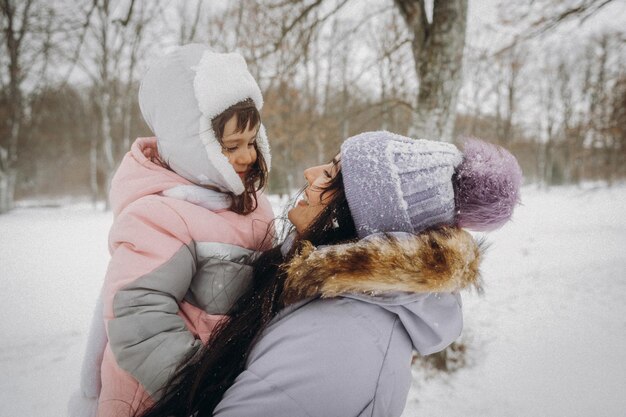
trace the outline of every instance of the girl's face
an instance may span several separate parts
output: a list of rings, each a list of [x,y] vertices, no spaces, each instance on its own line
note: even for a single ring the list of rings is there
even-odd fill
[[[334,194],[330,191],[322,194],[330,181],[336,175],[340,168],[339,161],[339,155],[332,160],[328,164],[312,167],[304,170],[304,176],[308,184],[303,193],[302,197],[288,213],[288,218],[295,228],[298,233],[302,233],[324,209]]]
[[[222,153],[227,157],[229,162],[233,167],[241,179],[243,181],[257,159],[257,153],[255,147],[256,140],[259,126],[252,126],[248,125],[243,132],[237,132],[237,115],[233,115],[227,122],[224,127],[224,132],[222,140]]]

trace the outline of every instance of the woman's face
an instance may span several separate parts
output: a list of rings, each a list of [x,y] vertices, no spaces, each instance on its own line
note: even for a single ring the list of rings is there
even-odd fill
[[[331,191],[321,194],[327,188],[328,184],[337,173],[340,168],[339,161],[339,155],[332,160],[328,164],[312,167],[304,170],[304,176],[308,184],[303,193],[302,197],[288,213],[288,218],[295,228],[298,233],[302,233],[322,211],[335,193]]]
[[[255,147],[255,143],[258,131],[258,126],[252,126],[248,125],[246,129],[242,132],[237,132],[237,114],[227,121],[224,127],[224,132],[222,140],[222,153],[227,157],[229,162],[243,181],[253,166],[257,159],[257,153]]]

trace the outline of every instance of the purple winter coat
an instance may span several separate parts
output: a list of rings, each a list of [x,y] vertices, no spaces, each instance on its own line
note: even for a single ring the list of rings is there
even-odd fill
[[[290,262],[284,296],[289,304],[268,326],[252,350],[245,369],[226,393],[214,412],[214,416],[225,417],[267,416],[288,417],[400,416],[404,408],[411,381],[411,359],[413,349],[424,355],[442,350],[458,337],[462,329],[461,299],[457,291],[470,285],[478,285],[480,249],[470,234],[459,229],[445,229],[416,236],[405,234],[394,237],[376,236],[351,244],[306,249]]]

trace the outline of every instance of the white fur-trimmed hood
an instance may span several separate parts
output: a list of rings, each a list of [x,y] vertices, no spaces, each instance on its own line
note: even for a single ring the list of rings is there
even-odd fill
[[[142,80],[139,95],[139,104],[145,120],[156,136],[160,156],[175,172],[195,184],[208,185],[239,195],[244,191],[244,184],[221,151],[221,146],[212,128],[211,120],[229,107],[248,98],[252,99],[259,112],[263,105],[263,98],[258,85],[248,70],[245,60],[237,53],[217,53],[200,44],[190,44],[178,48],[152,63]],[[270,148],[264,126],[260,126],[257,142],[258,147],[269,169],[271,164]]]

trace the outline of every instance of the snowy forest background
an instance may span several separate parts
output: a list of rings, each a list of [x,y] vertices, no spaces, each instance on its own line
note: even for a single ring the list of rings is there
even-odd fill
[[[550,186],[598,179],[610,184],[626,176],[626,4],[621,0],[428,1],[420,0],[263,0],[257,1],[3,0],[1,4],[0,81],[0,213],[22,199],[80,196],[105,202],[108,180],[135,137],[149,134],[137,107],[138,82],[149,60],[177,44],[203,41],[219,51],[240,50],[260,84],[265,97],[263,117],[269,133],[275,163],[269,187],[272,193],[286,194],[299,187],[302,168],[331,158],[344,138],[364,130],[385,129],[403,134],[458,142],[463,136],[475,136],[510,147],[520,161],[527,182]]]
[[[0,301],[0,416],[63,416],[68,395],[76,388],[90,315],[108,263],[106,239],[113,215],[105,209],[108,181],[135,137],[150,134],[137,108],[138,81],[150,60],[178,44],[203,41],[219,51],[239,50],[245,57],[265,96],[263,116],[272,148],[273,165],[268,192],[278,215],[302,182],[303,168],[332,158],[344,138],[365,130],[385,129],[403,134],[458,142],[470,135],[506,146],[517,156],[524,171],[523,201],[510,224],[487,238],[492,245],[483,268],[486,294],[464,294],[466,323],[463,336],[443,354],[416,360],[413,385],[404,416],[618,416],[626,411],[626,273],[626,183],[626,3],[622,0],[347,0],[149,0],[0,0]]]

